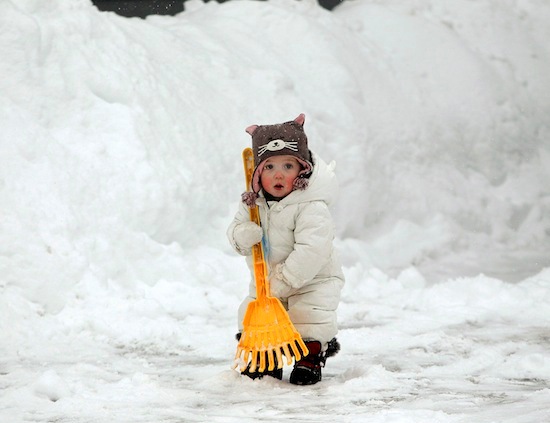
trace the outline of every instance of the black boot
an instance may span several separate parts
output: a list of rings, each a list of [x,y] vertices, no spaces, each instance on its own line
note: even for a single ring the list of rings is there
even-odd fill
[[[283,373],[283,369],[276,368],[278,367],[277,357],[274,357],[275,367],[273,371],[266,370],[263,372],[257,372],[259,371],[251,372],[250,370],[251,362],[247,367],[241,374],[249,377],[254,380],[258,378],[260,379],[264,376],[270,376],[282,381]],[[237,333],[236,338],[239,342],[242,333]]]
[[[250,363],[245,370],[241,372],[241,374],[249,377],[252,379],[260,378],[259,379],[263,378],[263,376],[270,376],[275,378],[279,380],[282,380],[283,374],[283,368],[279,369],[275,367],[275,369],[271,371],[267,370],[263,372],[257,372],[259,371],[251,372],[250,371]],[[275,359],[275,365],[277,367],[277,363]]]
[[[322,346],[319,341],[309,341],[305,343],[309,351],[308,355],[295,363],[294,368],[290,376],[289,382],[298,385],[311,385],[320,382],[322,378],[321,368],[324,367],[327,358],[336,354],[340,349],[340,345],[334,337],[328,344],[328,349],[324,352],[321,351]]]

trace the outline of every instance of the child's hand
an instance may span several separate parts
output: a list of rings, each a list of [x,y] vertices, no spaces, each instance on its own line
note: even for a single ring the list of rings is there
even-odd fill
[[[282,280],[274,278],[270,279],[270,295],[274,297],[280,298],[284,298],[288,297],[292,288]]]
[[[282,268],[283,264],[281,262],[275,266],[275,268],[269,278],[270,284],[270,295],[275,297],[282,298],[288,297],[292,289],[292,288],[284,279],[282,272]]]
[[[254,222],[250,221],[251,222],[245,222],[237,226],[234,231],[233,236],[235,241],[241,249],[250,249],[254,245],[261,242],[263,235],[263,231],[261,227]]]

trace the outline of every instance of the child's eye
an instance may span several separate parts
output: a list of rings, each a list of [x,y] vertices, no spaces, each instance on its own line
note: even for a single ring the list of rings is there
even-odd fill
[[[288,164],[285,164],[285,168],[290,170],[291,169],[295,168],[294,167],[294,164],[290,163],[286,163]]]
[[[264,167],[264,168],[269,170],[273,169],[273,165],[271,164],[266,164]]]

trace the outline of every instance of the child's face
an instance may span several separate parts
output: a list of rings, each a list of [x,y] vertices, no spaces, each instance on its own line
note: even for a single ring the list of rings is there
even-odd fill
[[[301,170],[301,166],[294,156],[286,155],[284,156],[274,156],[267,159],[261,173],[260,180],[263,189],[271,195],[280,198],[284,197],[291,193],[293,189],[293,183]]]

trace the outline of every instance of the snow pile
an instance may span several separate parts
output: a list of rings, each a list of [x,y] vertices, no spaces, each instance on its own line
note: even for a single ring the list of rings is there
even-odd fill
[[[550,6],[543,0],[458,2],[350,0],[331,13],[308,1],[289,0],[213,2],[189,1],[180,16],[130,19],[98,11],[88,0],[0,1],[0,150],[0,340],[2,388],[7,387],[0,403],[9,421],[56,418],[59,412],[85,419],[127,421],[127,409],[149,407],[143,421],[177,418],[196,422],[195,409],[209,410],[195,390],[221,403],[238,422],[251,411],[238,401],[270,401],[272,388],[281,390],[280,402],[267,405],[296,418],[317,410],[314,403],[298,404],[284,385],[269,380],[265,391],[225,370],[232,356],[236,309],[247,288],[247,271],[241,258],[231,252],[224,235],[244,186],[239,152],[251,142],[244,130],[247,125],[288,121],[304,111],[310,146],[327,160],[336,159],[342,198],[334,211],[347,280],[340,315],[344,350],[332,362],[325,391],[315,391],[334,412],[323,421],[384,421],[458,421],[446,413],[475,413],[475,408],[457,407],[498,384],[513,401],[523,401],[539,422],[544,420],[545,380],[550,379],[547,340],[550,287],[550,52]],[[501,397],[486,395],[480,401],[490,416]],[[461,394],[444,399],[450,377]],[[407,403],[411,409],[384,409],[395,401]],[[513,392],[509,380],[525,383]]]

